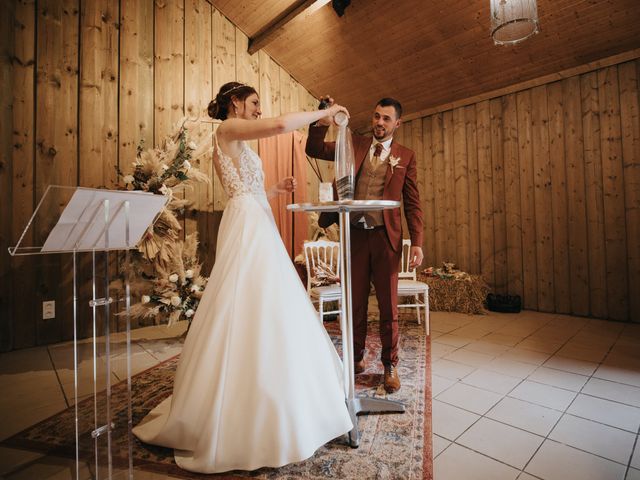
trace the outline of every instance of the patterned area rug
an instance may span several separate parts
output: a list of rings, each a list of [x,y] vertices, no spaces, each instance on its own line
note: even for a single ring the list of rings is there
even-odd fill
[[[219,475],[199,475],[179,469],[175,464],[172,450],[142,443],[133,437],[133,459],[134,469],[191,479],[204,478],[313,479],[432,479],[431,410],[431,377],[429,341],[425,336],[423,326],[416,325],[415,320],[401,320],[400,359],[399,370],[402,386],[399,392],[387,396],[382,386],[382,366],[379,361],[380,345],[377,322],[371,322],[367,340],[367,369],[364,374],[356,375],[356,390],[359,395],[389,398],[403,402],[407,411],[402,414],[359,415],[360,447],[354,450],[348,446],[346,436],[340,437],[323,446],[308,460],[277,469],[265,468],[250,472],[231,472]],[[29,428],[2,442],[3,446],[74,458],[74,409],[70,408]],[[170,394],[179,357],[175,357],[133,377],[133,424],[137,424],[151,409]],[[111,451],[114,465],[126,467],[129,447],[126,425],[126,382],[112,388],[112,410],[116,426],[126,426],[113,430]],[[80,457],[91,460],[94,452],[90,432],[93,421],[94,403],[92,398],[79,403],[79,427],[81,434]],[[339,351],[340,338],[338,322],[326,322],[327,329]],[[98,411],[103,414],[104,402],[98,401]],[[106,459],[106,452],[100,451],[101,465]]]

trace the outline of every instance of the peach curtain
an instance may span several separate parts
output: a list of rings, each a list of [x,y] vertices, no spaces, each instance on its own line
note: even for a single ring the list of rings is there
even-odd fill
[[[259,150],[265,174],[265,185],[267,190],[281,179],[287,176],[294,176],[297,180],[297,190],[292,194],[283,194],[271,198],[270,202],[277,225],[284,243],[291,258],[302,252],[302,245],[308,234],[308,219],[306,214],[299,213],[293,214],[286,209],[287,204],[308,201],[307,192],[306,175],[307,169],[304,148],[306,140],[306,136],[297,131],[259,140]]]

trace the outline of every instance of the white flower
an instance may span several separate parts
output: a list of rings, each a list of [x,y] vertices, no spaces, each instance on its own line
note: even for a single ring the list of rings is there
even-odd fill
[[[180,306],[182,302],[182,299],[178,296],[172,296],[171,299],[171,304],[176,307]]]
[[[148,303],[152,300],[151,299],[149,295],[143,295],[141,298],[141,302],[144,304]]]
[[[197,149],[197,145],[194,141],[190,141],[188,145],[188,148],[192,150],[196,150]]]
[[[189,309],[185,312],[185,316],[188,318],[191,318],[194,314],[195,313],[193,309]]]
[[[185,271],[185,277],[188,279],[192,278],[194,273],[193,270],[189,269]]]
[[[197,285],[192,285],[190,289],[192,293],[193,292],[196,292],[200,291],[200,287]]]
[[[402,168],[404,167],[397,165],[400,163],[401,159],[400,157],[396,157],[392,155],[389,155],[388,160],[389,158],[389,166],[390,164],[392,175],[395,167]]]
[[[169,190],[164,183],[161,188],[159,190],[163,195],[167,195],[169,194]]]
[[[187,160],[186,159],[183,163],[183,167],[187,170],[189,170],[191,167],[191,165],[189,161]]]
[[[163,164],[161,168],[162,168],[163,171],[167,171],[169,168],[169,166]]]
[[[179,278],[178,274],[174,273],[169,276],[169,281],[176,283],[177,282]]]
[[[134,177],[131,175],[127,175],[123,177],[123,182],[124,180],[125,184],[132,184],[134,181]]]

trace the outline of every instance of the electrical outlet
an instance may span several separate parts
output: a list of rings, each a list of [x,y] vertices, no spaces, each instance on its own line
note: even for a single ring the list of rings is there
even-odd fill
[[[49,319],[54,319],[55,317],[55,303],[54,299],[49,301],[44,301],[42,304],[42,317],[44,320]]]

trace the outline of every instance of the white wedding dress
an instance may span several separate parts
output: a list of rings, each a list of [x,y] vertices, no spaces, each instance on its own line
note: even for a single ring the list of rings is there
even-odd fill
[[[144,442],[173,448],[176,464],[186,470],[209,473],[282,466],[308,458],[323,444],[351,430],[352,424],[345,402],[340,360],[328,335],[322,326],[280,238],[264,190],[262,164],[258,155],[243,141],[242,154],[234,160],[217,148],[222,183],[229,198],[219,229],[215,264],[184,344],[175,379],[173,394],[151,411],[132,432]]]

